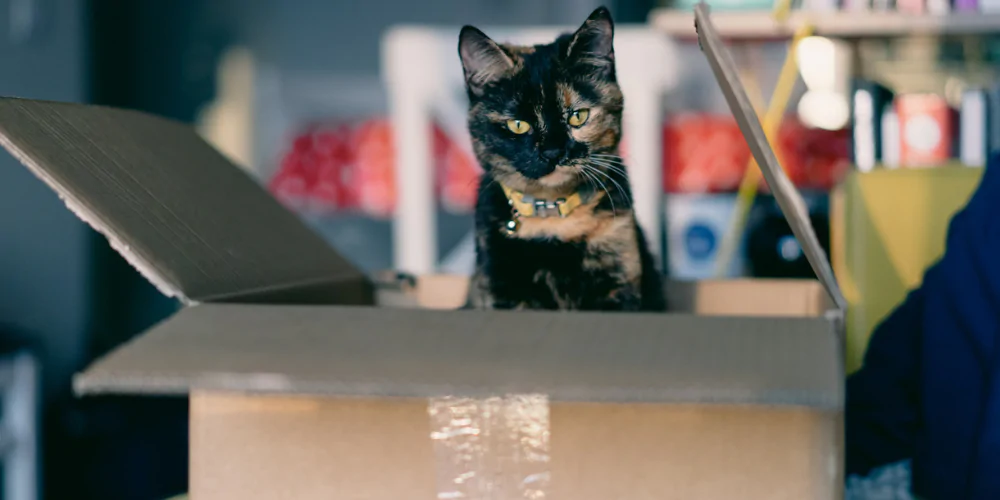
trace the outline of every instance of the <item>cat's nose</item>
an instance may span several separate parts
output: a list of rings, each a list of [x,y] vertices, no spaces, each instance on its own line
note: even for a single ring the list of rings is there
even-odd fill
[[[563,157],[563,151],[560,149],[548,149],[541,151],[541,156],[545,159],[549,161],[555,161]]]

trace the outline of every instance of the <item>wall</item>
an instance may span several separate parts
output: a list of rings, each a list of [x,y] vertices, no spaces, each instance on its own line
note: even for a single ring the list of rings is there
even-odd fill
[[[397,23],[451,25],[562,24],[575,25],[581,23],[592,10],[603,3],[599,0],[485,0],[479,1],[457,0],[434,0],[412,1],[401,0],[335,1],[315,1],[257,0],[253,2],[243,2],[232,12],[237,12],[238,36],[248,44],[263,62],[278,64],[287,70],[320,69],[334,69],[343,73],[377,74],[379,66],[379,38],[386,28]]]
[[[70,374],[80,365],[85,348],[85,334],[88,317],[88,276],[87,260],[95,234],[67,210],[55,194],[6,153],[0,154],[0,322],[16,334],[29,336],[43,352],[44,386],[49,397],[67,386]],[[0,95],[80,102],[86,95],[84,58],[85,52],[85,32],[83,2],[78,0],[56,0],[48,2],[18,2],[24,5],[35,5],[40,8],[30,39],[16,41],[18,30],[10,3],[17,0],[0,0],[0,60],[8,70],[0,72]]]

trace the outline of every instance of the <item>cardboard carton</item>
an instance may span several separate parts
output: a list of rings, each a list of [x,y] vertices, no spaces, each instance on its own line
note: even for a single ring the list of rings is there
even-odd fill
[[[753,149],[775,190],[790,190],[782,205],[822,281],[673,283],[667,289],[678,312],[667,314],[448,310],[461,301],[464,277],[422,277],[406,289],[379,289],[186,126],[134,112],[80,105],[1,99],[0,141],[166,294],[180,298],[188,307],[90,367],[74,381],[78,394],[191,395],[190,492],[192,499],[567,499],[833,499],[841,497],[843,381],[839,292],[821,252],[810,246],[808,219],[794,209],[795,191],[785,183],[766,143]],[[700,36],[727,92],[728,55],[720,63],[705,11],[699,10]],[[752,125],[743,127],[751,141],[757,140]]]

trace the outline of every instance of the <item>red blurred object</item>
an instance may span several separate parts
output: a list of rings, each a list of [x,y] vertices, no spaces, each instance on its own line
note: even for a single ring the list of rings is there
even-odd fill
[[[731,116],[690,113],[672,116],[664,128],[664,188],[669,193],[699,193],[732,192],[737,190],[750,157],[749,149],[735,121]],[[828,190],[840,180],[849,168],[850,136],[847,130],[831,131],[807,128],[796,118],[789,116],[784,119],[775,141],[776,153],[790,179],[801,189]],[[762,182],[761,190],[767,191],[766,185]]]
[[[282,202],[296,209],[359,211],[377,217],[389,217],[394,212],[397,194],[395,182],[395,155],[390,122],[384,119],[373,119],[350,125],[332,125],[310,126],[292,140],[292,146],[282,159],[278,170],[267,187]],[[474,207],[481,168],[469,154],[435,125],[433,129],[433,157],[436,173],[436,191],[446,209],[455,212],[470,212]]]
[[[317,178],[316,160],[313,151],[311,135],[306,135],[296,137],[292,144],[292,148],[281,161],[279,168],[268,184],[268,188],[279,201],[293,208],[299,209],[306,208],[309,204],[309,197],[314,188]]]
[[[306,199],[309,192],[309,173],[306,169],[303,154],[293,149],[282,161],[277,172],[268,184],[268,189],[279,201],[292,208],[299,208],[302,201]]]
[[[353,142],[355,155],[354,160],[355,166],[354,175],[346,179],[345,188],[356,194],[360,202],[358,206],[344,206],[340,208],[359,209],[365,213],[380,217],[390,217],[395,209],[396,197],[395,172],[394,168],[395,154],[391,125],[386,119],[368,120],[357,127]]]
[[[714,115],[699,113],[685,113],[671,116],[663,130],[664,188],[666,192],[685,193],[732,192],[738,187],[750,155],[749,150],[734,119],[730,116]]]
[[[341,207],[356,207],[359,203],[352,189],[345,189],[344,178],[350,178],[354,169],[353,153],[351,149],[351,131],[349,126],[345,125],[340,126],[318,129],[310,134],[311,144],[311,153],[316,162],[316,181],[313,185],[309,195],[313,202],[325,209],[335,209]]]
[[[850,131],[846,129],[832,131],[807,127],[794,117],[786,117],[780,129],[776,140],[779,158],[785,171],[791,180],[799,189],[828,191],[837,185],[851,168],[850,153]]]

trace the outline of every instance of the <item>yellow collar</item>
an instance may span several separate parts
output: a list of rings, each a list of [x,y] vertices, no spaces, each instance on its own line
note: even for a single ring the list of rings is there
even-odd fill
[[[531,196],[514,190],[505,185],[500,184],[511,206],[519,217],[548,217],[553,216],[566,217],[574,210],[584,203],[578,191],[566,197],[553,200],[547,200],[535,198]]]

